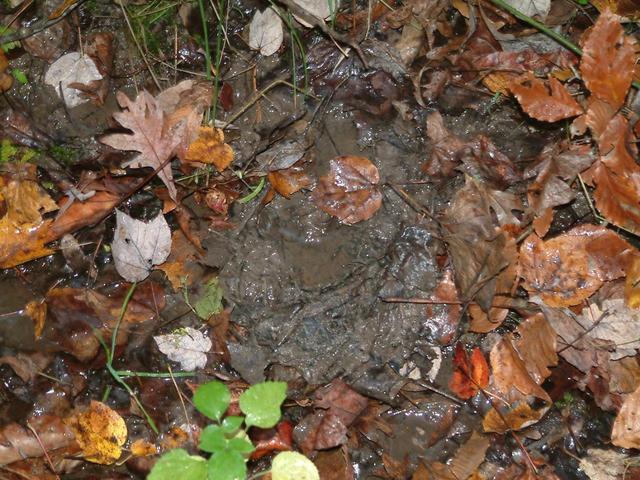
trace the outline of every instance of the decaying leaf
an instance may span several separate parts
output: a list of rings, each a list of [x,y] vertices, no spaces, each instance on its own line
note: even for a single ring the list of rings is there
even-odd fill
[[[185,158],[187,162],[205,164],[213,164],[220,173],[232,163],[234,156],[233,150],[229,145],[224,142],[224,134],[221,129],[210,127],[200,127],[198,137],[194,142],[189,145]]]
[[[169,255],[171,250],[171,232],[164,216],[160,212],[151,222],[145,222],[134,219],[120,211],[116,211],[116,228],[112,245],[112,250],[115,266],[119,274],[128,281],[137,282],[145,279],[153,267],[163,263]]]
[[[475,347],[471,355],[469,356],[460,342],[456,344],[454,357],[453,361],[455,369],[449,383],[449,388],[459,397],[465,400],[472,398],[480,390],[485,388],[489,382],[489,367],[483,353],[479,348]]]
[[[181,367],[184,371],[194,371],[205,367],[207,361],[207,357],[206,353],[211,350],[212,344],[211,339],[201,332],[190,327],[186,327],[177,330],[170,334],[155,336],[154,339],[160,351],[166,355],[171,360],[180,363]]]
[[[551,5],[551,0],[506,0],[506,2],[524,14],[530,17],[537,16],[544,20],[549,12]]]
[[[560,82],[554,77],[549,77],[549,82],[550,92],[541,80],[528,73],[528,74],[512,82],[509,87],[512,92],[519,102],[525,112],[533,118],[544,121],[553,122],[583,114],[583,109]]]
[[[89,85],[103,79],[103,75],[99,71],[93,59],[90,57],[79,52],[71,52],[59,58],[50,66],[45,75],[44,80],[46,84],[51,85],[69,108],[75,107],[90,100],[80,89],[73,87],[73,85]]]
[[[125,128],[130,130],[132,134],[114,133],[103,136],[99,141],[118,150],[141,152],[136,157],[124,165],[136,168],[149,167],[158,171],[158,176],[166,186],[172,199],[176,200],[177,194],[169,161],[182,141],[181,133],[174,130],[169,132],[165,122],[165,115],[155,99],[146,91],[142,91],[137,97],[135,101],[130,100],[124,92],[118,92],[117,97],[119,104],[124,111],[113,113],[114,119]]]
[[[611,440],[614,445],[625,448],[640,448],[640,386],[636,391],[629,395],[625,400],[614,422],[611,436]]]
[[[262,12],[257,9],[249,26],[249,47],[255,50],[259,50],[262,55],[267,56],[271,55],[277,52],[282,44],[284,36],[282,20],[276,11],[271,6]]]
[[[486,452],[490,445],[490,441],[489,436],[479,433],[474,430],[471,436],[458,450],[449,464],[449,468],[456,479],[468,479],[484,460]]]
[[[524,280],[523,285],[531,294],[539,294],[547,305],[553,307],[576,305],[594,293],[606,281],[622,277],[625,273],[628,264],[636,250],[618,235],[602,226],[582,225],[552,239],[544,241],[534,234],[530,235],[522,244],[520,251],[521,274]]]
[[[377,186],[380,180],[378,169],[367,158],[356,156],[340,156],[331,160],[329,175],[320,178],[319,183],[313,193],[313,198],[317,206],[329,214],[337,218],[345,224],[352,224],[369,219],[375,214],[382,204],[382,194]]]
[[[122,447],[127,438],[127,428],[125,422],[119,414],[103,403],[96,401],[92,401],[86,410],[75,414],[69,418],[65,422],[74,433],[77,442],[81,447],[84,458],[91,462],[106,465],[112,464],[119,459],[122,453]]]

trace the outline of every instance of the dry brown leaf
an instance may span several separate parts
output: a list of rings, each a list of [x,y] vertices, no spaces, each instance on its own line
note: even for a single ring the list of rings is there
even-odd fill
[[[127,427],[121,416],[106,405],[97,401],[91,401],[89,408],[70,417],[65,422],[75,434],[76,440],[81,447],[84,458],[88,461],[104,465],[110,465],[120,458],[122,451],[122,447],[127,438]]]
[[[592,95],[608,103],[616,110],[622,107],[633,78],[634,67],[636,62],[635,49],[635,41],[632,37],[625,34],[618,17],[609,10],[605,10],[601,14],[596,23],[581,39],[583,52],[581,60],[580,69],[584,83]]]
[[[136,168],[149,167],[155,170],[159,169],[158,176],[166,186],[172,199],[177,200],[177,193],[169,160],[175,155],[176,149],[182,140],[182,132],[174,131],[169,132],[165,124],[165,115],[155,99],[146,91],[142,91],[137,97],[135,101],[130,100],[124,92],[118,92],[117,99],[123,111],[114,113],[113,117],[118,123],[132,132],[132,134],[114,133],[103,136],[99,141],[118,150],[141,152],[136,157],[124,165]]]
[[[628,268],[626,273],[624,295],[626,304],[629,308],[636,309],[640,308],[640,256],[634,257]]]
[[[313,200],[319,208],[346,224],[352,224],[369,219],[377,212],[382,203],[382,194],[378,186],[380,179],[378,169],[367,158],[356,156],[341,156],[330,160],[330,170],[327,176],[321,177],[318,185],[313,193]]]
[[[449,464],[449,468],[457,480],[467,480],[476,470],[485,459],[486,452],[491,443],[489,437],[474,430],[471,436],[458,450]]]
[[[557,365],[558,361],[558,357],[556,353],[557,344],[556,333],[551,326],[542,313],[538,313],[530,317],[520,324],[516,330],[516,334],[513,338],[513,344],[526,366],[528,373],[535,382],[540,385],[552,374],[548,367]]]
[[[189,145],[185,159],[187,162],[204,164],[213,164],[220,173],[232,163],[234,156],[233,150],[229,145],[224,142],[224,132],[220,129],[206,126],[200,127],[198,137],[194,142]]]
[[[579,115],[583,113],[583,109],[560,82],[554,77],[549,78],[550,93],[542,81],[534,76],[530,71],[528,73],[512,82],[509,86],[510,89],[519,102],[525,112],[534,119],[550,122],[554,122]]]
[[[624,448],[640,448],[640,388],[627,397],[617,415],[612,429],[611,440],[614,445]]]
[[[627,266],[636,250],[618,235],[602,226],[582,225],[552,239],[544,241],[534,234],[530,235],[523,243],[520,250],[521,275],[524,279],[523,286],[532,294],[538,294],[548,306],[555,307],[577,305],[596,291],[604,282],[624,276]]]

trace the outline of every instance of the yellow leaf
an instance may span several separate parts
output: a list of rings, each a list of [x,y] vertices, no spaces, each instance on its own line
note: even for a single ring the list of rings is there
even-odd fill
[[[213,164],[221,172],[230,165],[234,157],[234,153],[232,148],[228,144],[224,143],[224,134],[222,130],[210,127],[200,127],[198,138],[189,146],[186,156],[186,161],[191,162],[209,164]]]
[[[40,337],[45,324],[45,321],[47,313],[47,305],[45,302],[35,301],[30,301],[25,307],[24,311],[26,316],[30,317],[34,323],[34,333],[36,340]]]
[[[127,427],[121,416],[106,405],[97,401],[92,401],[88,409],[83,412],[78,413],[67,419],[65,423],[72,429],[75,434],[77,442],[82,450],[85,459],[91,462],[106,465],[112,464],[121,457],[122,447],[127,437]]]

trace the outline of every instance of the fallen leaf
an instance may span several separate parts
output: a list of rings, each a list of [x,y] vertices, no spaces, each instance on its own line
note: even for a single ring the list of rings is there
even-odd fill
[[[313,186],[313,181],[300,166],[294,166],[287,169],[269,172],[267,177],[270,183],[276,192],[285,198],[289,198],[295,193],[303,189],[307,189]]]
[[[531,17],[537,16],[544,20],[549,12],[551,5],[551,0],[506,0],[507,3],[525,15]]]
[[[283,26],[281,18],[273,8],[270,7],[261,12],[257,9],[249,26],[249,47],[255,50],[259,50],[262,55],[269,56],[277,52],[281,46],[284,38]]]
[[[37,340],[40,336],[44,327],[47,313],[47,306],[46,302],[39,301],[35,301],[35,300],[28,303],[25,307],[24,311],[25,315],[29,317],[33,320],[34,324],[34,335]]]
[[[459,480],[468,479],[478,468],[485,458],[486,452],[491,443],[489,437],[474,430],[470,438],[460,447],[451,460],[448,465],[455,478]]]
[[[57,94],[65,103],[71,109],[90,100],[84,95],[82,91],[72,85],[90,85],[94,82],[101,81],[103,77],[92,58],[79,52],[72,52],[58,58],[53,64],[51,64],[44,77],[44,83],[52,86]]]
[[[479,179],[488,185],[490,188],[502,191],[508,186],[520,181],[523,178],[521,174],[508,156],[501,152],[489,138],[483,135],[479,135],[474,140],[465,144],[463,148],[459,151],[459,160],[463,163],[458,168],[474,178]]]
[[[132,132],[132,134],[114,133],[103,136],[99,141],[118,150],[141,152],[135,158],[125,163],[125,167],[130,166],[134,168],[150,167],[154,170],[158,170],[158,176],[166,186],[172,199],[176,201],[177,193],[169,160],[174,154],[182,140],[181,135],[177,134],[170,135],[165,125],[165,115],[155,99],[146,91],[142,91],[137,97],[135,101],[131,101],[124,92],[118,92],[117,99],[119,104],[124,111],[114,113],[113,117],[118,123]]]
[[[500,415],[494,408],[491,408],[483,420],[483,428],[485,432],[493,432],[501,434],[511,431],[516,431],[536,423],[540,420],[549,407],[541,410],[535,410],[525,402],[523,401],[517,403],[514,407],[507,410]]]
[[[70,417],[65,422],[74,433],[76,440],[80,446],[85,460],[104,465],[111,465],[119,459],[122,453],[122,447],[127,438],[127,427],[121,416],[106,405],[97,401],[91,401],[89,408]]]
[[[579,467],[590,480],[617,480],[624,477],[624,475],[627,470],[627,464],[631,458],[626,454],[613,450],[608,450],[589,448],[584,457],[580,459]]]
[[[625,286],[624,293],[625,301],[628,307],[634,309],[640,308],[640,256],[635,256],[627,269],[627,274],[625,280]]]
[[[120,211],[116,211],[116,228],[112,245],[112,252],[116,270],[126,280],[132,282],[138,282],[143,280],[149,275],[152,268],[156,265],[162,264],[170,254],[171,246],[171,232],[164,216],[160,212],[151,222],[145,222],[134,219]]]
[[[617,110],[623,105],[633,78],[634,67],[636,62],[635,47],[635,42],[632,37],[625,34],[618,17],[609,10],[605,10],[600,15],[594,26],[583,35],[581,42],[583,51],[580,66],[580,71],[585,85],[594,96],[608,103],[613,109]]]
[[[532,233],[523,243],[520,249],[521,276],[524,280],[523,285],[530,293],[539,295],[548,306],[555,307],[576,305],[593,294],[604,282],[624,276],[626,268],[636,250],[613,231],[601,226],[582,225],[545,242]]]
[[[640,448],[640,387],[627,397],[624,402],[614,421],[611,437],[611,440],[614,445],[624,448]]]
[[[0,465],[6,465],[27,458],[37,458],[44,455],[44,449],[50,451],[75,445],[74,434],[59,417],[48,415],[43,415],[29,419],[29,423],[38,435],[37,439],[30,429],[16,423],[9,423],[0,429]]]
[[[467,400],[473,397],[478,391],[487,387],[489,380],[489,367],[483,353],[479,348],[475,347],[472,352],[471,356],[469,356],[460,342],[456,344],[453,361],[455,368],[449,383],[450,390],[462,399]]]
[[[206,353],[210,351],[212,346],[211,340],[201,332],[190,327],[185,327],[176,330],[170,334],[155,336],[153,337],[160,351],[166,355],[171,360],[179,363],[183,371],[193,371],[204,368],[207,362],[207,357]]]
[[[285,420],[278,423],[277,427],[270,429],[256,429],[251,438],[252,442],[256,449],[251,453],[251,460],[256,460],[272,453],[280,451],[293,450],[293,427],[290,421]]]
[[[428,114],[426,120],[426,133],[430,141],[430,152],[427,162],[422,166],[422,170],[429,175],[441,177],[449,177],[459,163],[457,154],[465,144],[458,137],[454,135],[446,128],[442,115],[439,112],[435,111]]]
[[[224,134],[221,129],[210,127],[200,127],[198,137],[194,142],[189,145],[185,159],[188,162],[206,164],[213,164],[220,173],[227,168],[232,162],[234,157],[233,149],[224,142]]]
[[[550,122],[554,122],[579,115],[583,113],[583,109],[560,82],[554,77],[549,77],[549,82],[550,92],[541,80],[528,73],[528,74],[515,80],[509,85],[509,89],[517,99],[525,112],[534,119]]]
[[[340,156],[331,160],[329,175],[320,178],[319,183],[313,193],[313,198],[317,206],[327,213],[337,218],[345,224],[352,224],[369,219],[375,214],[382,204],[382,194],[377,186],[380,180],[378,169],[367,158],[356,156]]]

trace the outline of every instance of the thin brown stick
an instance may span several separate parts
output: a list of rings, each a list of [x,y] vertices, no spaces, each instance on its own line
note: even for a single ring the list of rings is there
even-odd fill
[[[43,451],[44,455],[51,470],[55,474],[56,479],[60,480],[59,474],[58,475],[50,457],[47,450],[41,440],[38,434],[27,420],[26,424],[30,431],[32,432],[41,448]]]

